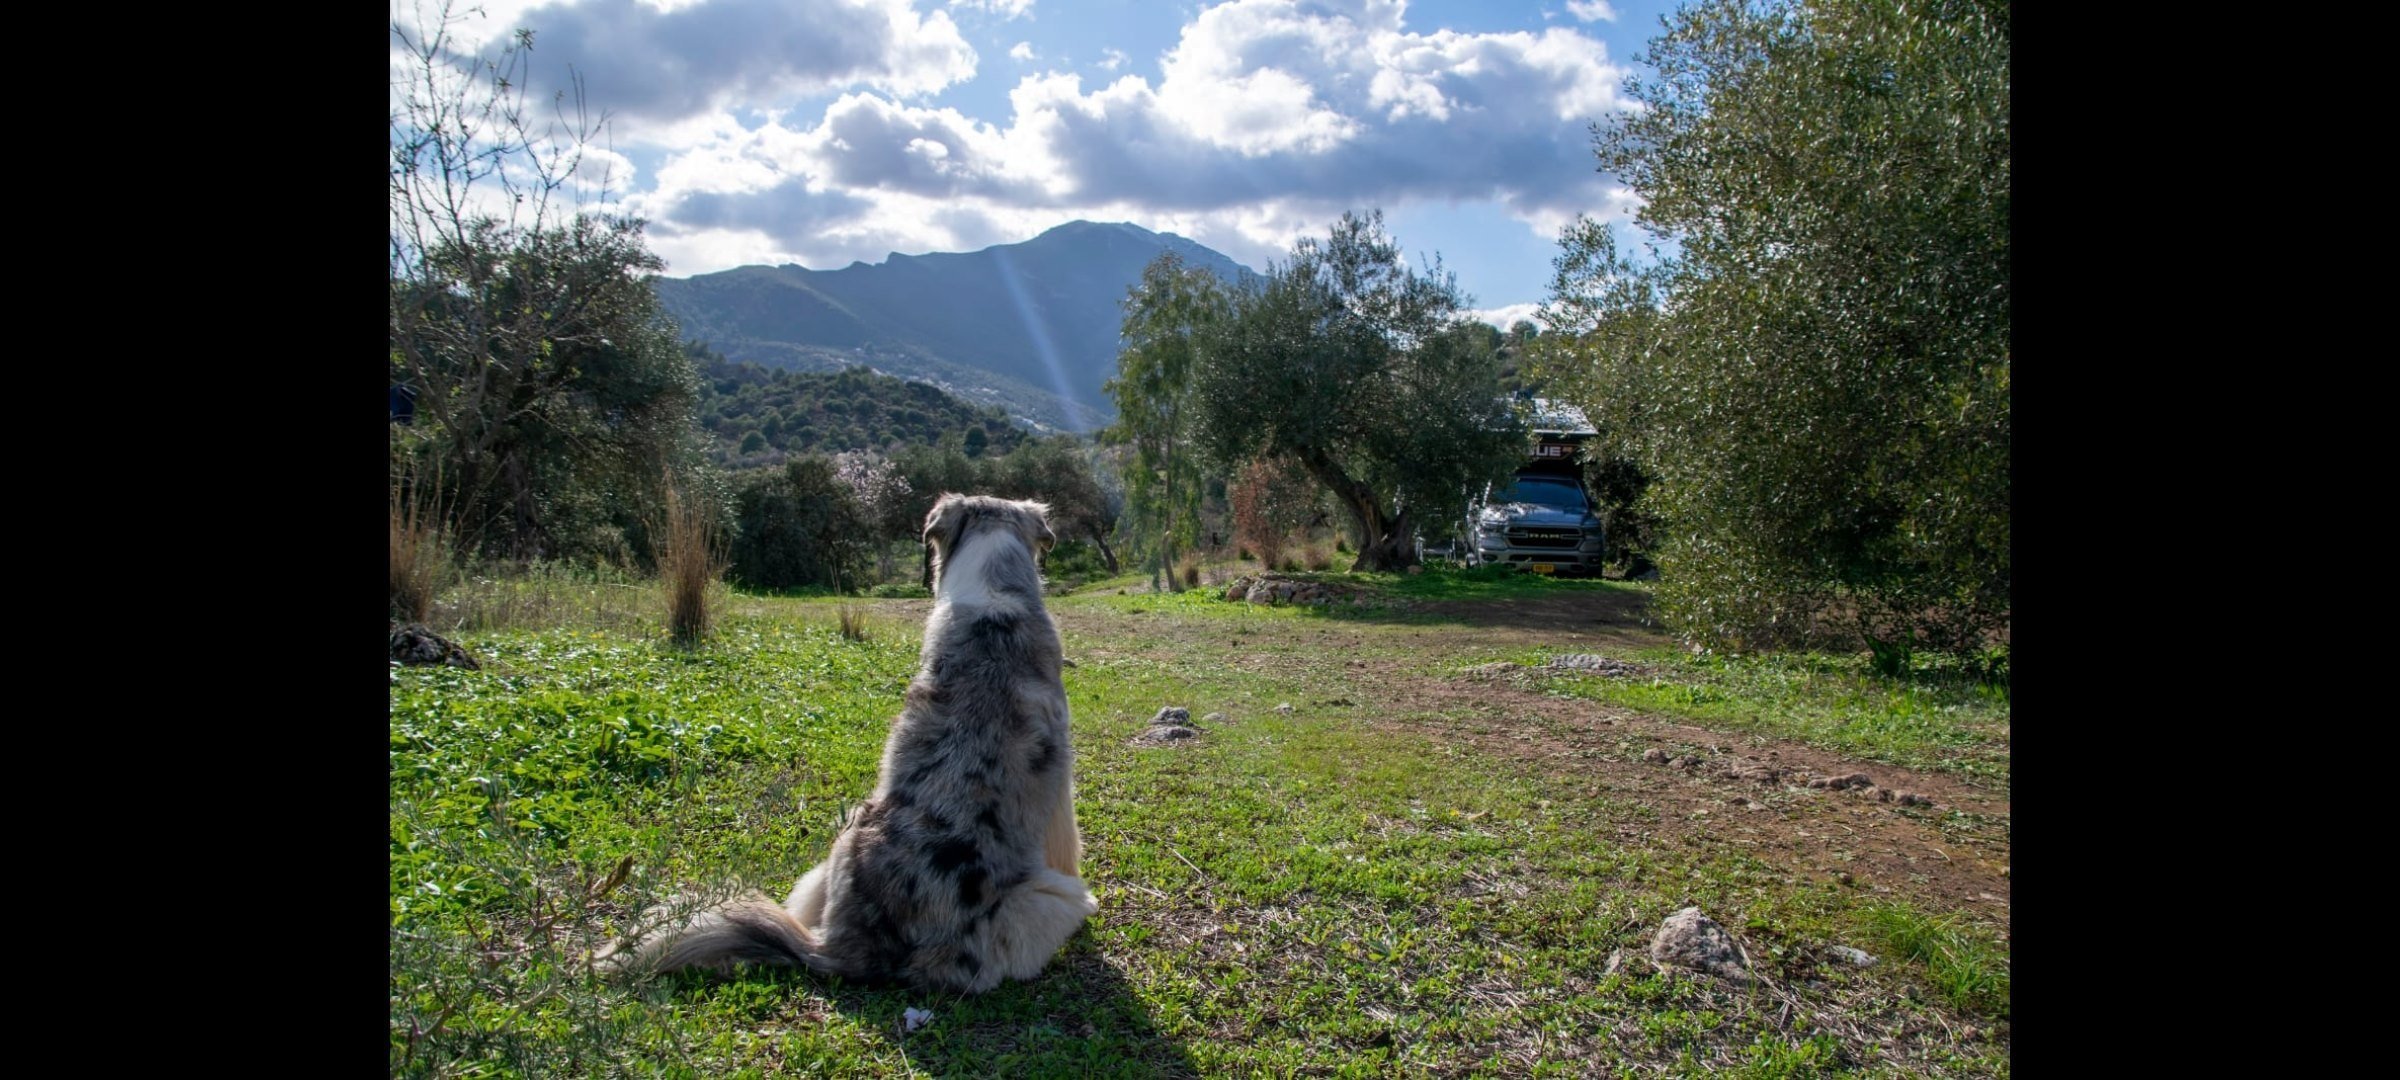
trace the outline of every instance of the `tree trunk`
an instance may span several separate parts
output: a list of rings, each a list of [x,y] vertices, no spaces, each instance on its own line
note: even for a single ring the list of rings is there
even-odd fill
[[[1336,495],[1356,526],[1361,541],[1358,557],[1350,570],[1396,572],[1416,564],[1417,559],[1408,513],[1405,509],[1396,516],[1387,516],[1372,489],[1362,481],[1350,477],[1329,460],[1311,456],[1301,459],[1305,468]]]
[[[1373,570],[1391,572],[1399,572],[1419,562],[1409,511],[1404,509],[1391,520],[1379,539],[1362,545],[1358,558],[1352,567],[1352,571]]]
[[[1103,530],[1097,524],[1089,527],[1088,532],[1102,554],[1106,569],[1112,575],[1119,573],[1119,562],[1106,542]]]

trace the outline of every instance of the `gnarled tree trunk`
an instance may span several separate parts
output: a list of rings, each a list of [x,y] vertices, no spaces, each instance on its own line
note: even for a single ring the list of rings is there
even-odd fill
[[[1395,515],[1387,515],[1373,490],[1364,482],[1350,477],[1331,461],[1316,455],[1302,458],[1303,465],[1332,491],[1349,514],[1361,540],[1358,556],[1350,570],[1396,572],[1418,563],[1409,513],[1404,509]]]

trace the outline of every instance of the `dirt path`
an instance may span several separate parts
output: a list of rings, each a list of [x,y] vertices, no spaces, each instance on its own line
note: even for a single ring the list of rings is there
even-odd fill
[[[1296,706],[1350,715],[1370,725],[1468,745],[1496,758],[1523,763],[1589,794],[1653,807],[1660,831],[1682,843],[1733,846],[1788,877],[1839,882],[1848,887],[1903,897],[1919,907],[1960,912],[2007,929],[2010,918],[2008,792],[1945,773],[1907,769],[1747,731],[1720,731],[1541,690],[1541,681],[1506,672],[1457,674],[1441,661],[1530,647],[1611,655],[1665,643],[1644,621],[1638,594],[1592,592],[1503,601],[1452,601],[1419,609],[1445,621],[1279,620],[1240,635],[1218,622],[1073,605],[1053,607],[1071,648],[1104,657],[1128,642],[1169,640],[1194,658],[1292,678],[1324,689]],[[1862,774],[1868,779],[1853,789],[1809,785]],[[1931,805],[1901,805],[1899,793],[1930,799]]]

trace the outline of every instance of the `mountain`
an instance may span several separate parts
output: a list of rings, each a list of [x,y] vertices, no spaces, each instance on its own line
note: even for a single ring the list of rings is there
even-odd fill
[[[753,266],[656,283],[662,307],[678,321],[685,340],[704,342],[727,358],[804,371],[828,371],[862,364],[889,374],[928,381],[968,401],[999,406],[1042,427],[1086,432],[1111,420],[1115,410],[1101,387],[1115,373],[1123,299],[1151,258],[1168,250],[1231,281],[1253,273],[1226,256],[1182,237],[1129,225],[1078,221],[1059,226],[1029,240],[968,253],[891,254],[880,264],[855,263],[840,270]]]

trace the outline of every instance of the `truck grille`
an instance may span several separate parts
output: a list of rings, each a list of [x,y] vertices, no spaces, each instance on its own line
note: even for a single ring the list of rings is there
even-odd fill
[[[1572,529],[1524,527],[1512,527],[1507,530],[1508,543],[1513,547],[1570,549],[1576,547],[1582,539],[1581,531]]]

